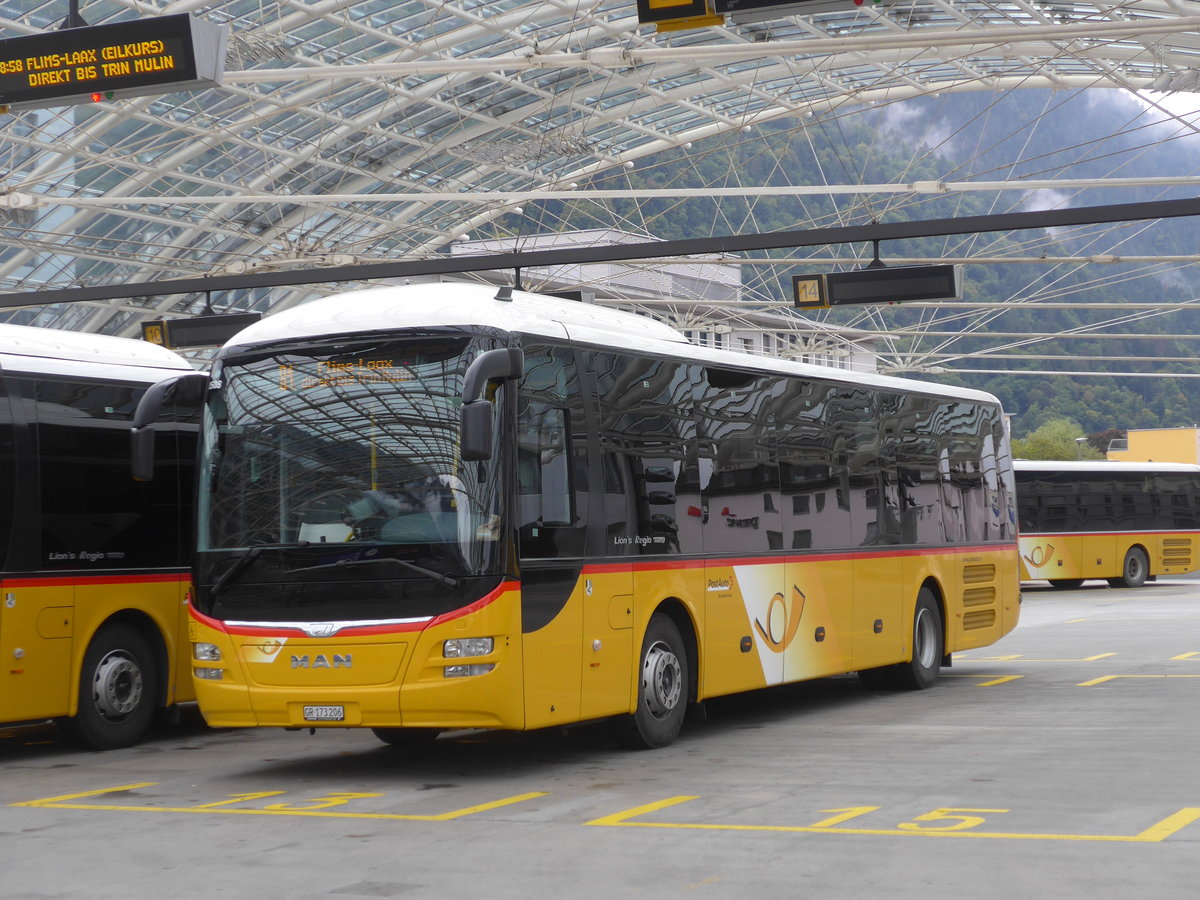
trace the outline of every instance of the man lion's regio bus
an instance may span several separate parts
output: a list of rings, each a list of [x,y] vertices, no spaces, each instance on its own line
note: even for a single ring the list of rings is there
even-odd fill
[[[177,354],[141,341],[31,327],[0,325],[0,658],[0,723],[40,722],[54,717],[76,739],[98,750],[128,745],[140,738],[158,708],[194,698],[186,633],[187,562],[193,541],[190,529],[196,435],[163,424],[153,484],[135,484],[129,477],[130,429],[135,408],[149,385],[193,368]]]
[[[795,364],[694,346],[666,324],[596,306],[483,286],[442,284],[379,288],[313,302],[267,318],[236,336],[214,359],[201,435],[197,552],[190,632],[198,701],[213,726],[366,726],[389,743],[408,743],[454,728],[532,729],[615,716],[632,745],[663,746],[676,736],[689,701],[858,670],[872,683],[928,688],[951,651],[991,644],[1016,625],[1019,604],[1014,501],[1008,440],[998,402],[988,394]]]
[[[1200,569],[1200,466],[1177,463],[1133,462],[1049,462],[1017,460],[1015,464],[1020,528],[1021,570],[1023,580],[1048,580],[1053,587],[1071,589],[1079,587],[1085,579],[1106,579],[1113,587],[1138,587],[1160,575],[1180,575]]]

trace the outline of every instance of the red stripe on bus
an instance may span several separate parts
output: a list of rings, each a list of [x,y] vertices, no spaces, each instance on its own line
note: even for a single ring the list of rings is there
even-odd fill
[[[5,578],[0,581],[5,587],[25,587],[86,585],[105,584],[118,585],[127,584],[166,583],[181,583],[190,582],[191,577],[189,573],[159,573],[157,574],[122,575],[91,575],[69,576],[58,575],[40,576],[21,576],[14,578]]]
[[[927,556],[939,556],[989,552],[1014,552],[1018,546],[1015,541],[1011,543],[984,544],[948,547],[866,550],[852,550],[829,552],[816,552],[809,554],[765,554],[757,556],[699,559],[682,561],[656,560],[584,564],[584,570],[590,573],[605,573],[609,572],[678,570],[728,566],[783,564],[815,562]]]

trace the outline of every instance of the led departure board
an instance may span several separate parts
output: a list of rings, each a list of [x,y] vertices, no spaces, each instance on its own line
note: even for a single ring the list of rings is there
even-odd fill
[[[220,83],[224,70],[229,27],[183,14],[95,25],[0,40],[0,106],[8,108],[41,108],[210,87]]]
[[[792,276],[794,307],[801,309],[816,309],[842,305],[882,303],[898,303],[921,300],[962,300],[962,266],[939,264],[940,265],[882,266],[851,271],[809,275]]]

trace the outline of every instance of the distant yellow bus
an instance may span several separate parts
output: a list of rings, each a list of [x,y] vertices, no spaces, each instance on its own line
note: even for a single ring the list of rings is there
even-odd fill
[[[0,649],[0,723],[23,723],[56,719],[77,740],[97,750],[125,746],[140,739],[157,709],[194,698],[185,637],[195,434],[164,425],[153,484],[134,484],[129,477],[130,427],[136,406],[149,384],[193,368],[177,354],[141,341],[0,324]]]
[[[526,730],[610,718],[630,745],[657,748],[675,739],[689,703],[756,688],[856,671],[872,685],[929,688],[952,651],[989,645],[1016,626],[1019,603],[1015,508],[1008,440],[999,403],[987,394],[693,346],[666,324],[592,305],[477,285],[441,284],[381,288],[312,302],[267,318],[226,343],[207,379],[201,441],[195,595],[191,604],[192,663],[201,712],[215,726],[367,727],[389,744],[412,744],[463,727]],[[139,417],[138,441],[144,445],[154,426],[151,413]]]
[[[1180,575],[1198,570],[1200,560],[1200,466],[1174,463],[1015,461],[1019,513],[1022,580],[1046,580],[1055,588],[1074,589],[1089,579],[1103,579],[1115,587],[1139,587],[1160,575]]]

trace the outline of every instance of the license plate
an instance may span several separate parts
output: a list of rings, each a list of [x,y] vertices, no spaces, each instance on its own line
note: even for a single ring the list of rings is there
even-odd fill
[[[307,705],[303,707],[303,717],[305,721],[343,721],[345,718],[345,710],[343,705]]]

